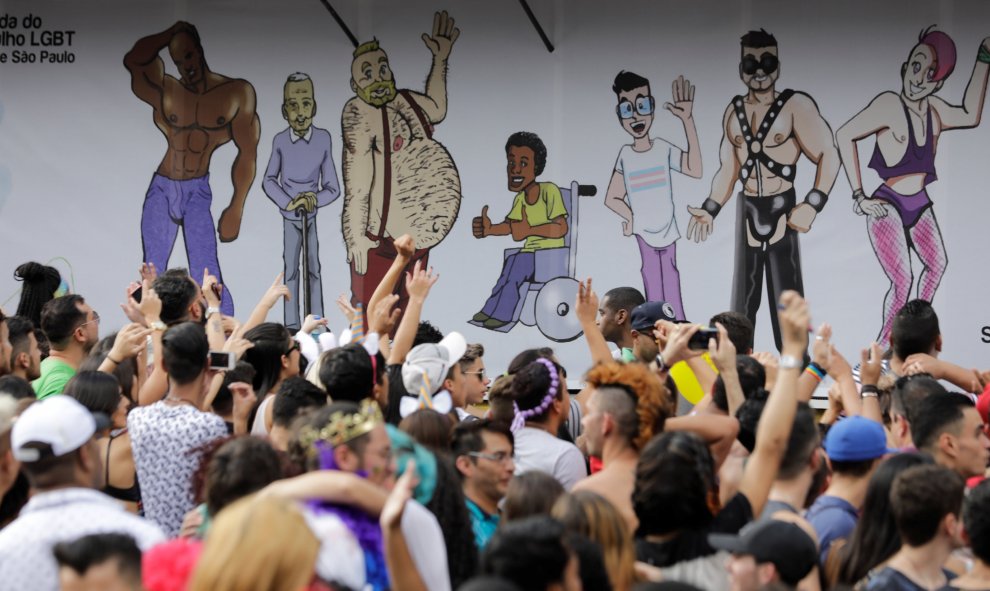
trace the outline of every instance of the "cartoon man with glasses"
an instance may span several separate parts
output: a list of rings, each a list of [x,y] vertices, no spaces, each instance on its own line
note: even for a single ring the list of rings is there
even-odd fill
[[[770,317],[777,349],[781,346],[776,304],[784,290],[803,291],[798,234],[808,232],[825,205],[839,170],[840,162],[829,125],[822,117],[814,100],[809,95],[788,89],[777,93],[774,86],[781,72],[777,42],[774,36],[762,30],[749,32],[741,38],[740,78],[749,91],[733,99],[725,111],[722,122],[724,134],[720,148],[720,168],[714,175],[710,195],[699,208],[687,207],[691,215],[686,235],[697,242],[706,240],[713,230],[713,220],[731,197],[737,180],[743,184],[738,200],[735,264],[730,310],[744,314],[755,324],[761,301],[761,285],[766,277]],[[814,185],[801,202],[797,202],[794,183],[798,161],[803,154],[817,167]]]
[[[632,136],[633,142],[622,147],[617,158],[604,204],[623,219],[623,235],[636,237],[642,260],[641,270],[647,301],[667,301],[673,308],[678,319],[684,319],[679,273],[676,262],[676,242],[680,235],[675,218],[670,172],[675,171],[697,179],[702,176],[702,165],[697,131],[692,114],[694,87],[681,76],[672,83],[673,101],[662,106],[680,119],[684,127],[688,145],[686,152],[663,139],[649,137],[656,104],[647,79],[632,72],[621,71],[615,78],[612,88],[617,97],[616,113],[624,130]]]

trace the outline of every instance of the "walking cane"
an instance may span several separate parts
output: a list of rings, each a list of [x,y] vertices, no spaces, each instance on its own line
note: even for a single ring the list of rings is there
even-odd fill
[[[310,314],[311,307],[310,300],[309,267],[308,254],[308,215],[304,208],[299,207],[296,211],[301,219],[302,240],[301,243],[301,280],[303,297],[302,298],[303,319]]]

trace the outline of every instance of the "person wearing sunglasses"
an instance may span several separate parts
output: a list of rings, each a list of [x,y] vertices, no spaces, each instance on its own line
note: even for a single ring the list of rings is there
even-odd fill
[[[674,214],[671,172],[679,172],[693,178],[701,178],[702,165],[697,131],[692,114],[694,87],[681,76],[672,83],[672,101],[662,106],[681,120],[687,139],[687,150],[683,151],[664,139],[650,136],[656,104],[648,79],[631,72],[621,70],[614,80],[612,88],[617,98],[616,114],[623,129],[634,139],[621,148],[612,173],[605,200],[606,206],[622,218],[623,235],[636,237],[642,261],[641,270],[647,301],[668,301],[674,309],[678,319],[684,319],[679,273],[676,262],[676,241],[681,237]]]
[[[731,197],[737,180],[743,185],[737,202],[736,250],[731,309],[746,315],[754,325],[761,302],[761,285],[765,273],[769,294],[769,311],[777,349],[782,347],[776,303],[784,291],[791,290],[804,294],[798,234],[808,232],[826,203],[839,170],[840,162],[829,125],[822,117],[814,100],[807,94],[788,89],[778,92],[775,87],[781,71],[777,40],[763,29],[749,32],[741,38],[740,78],[749,91],[732,99],[723,116],[723,136],[720,148],[720,166],[713,179],[711,192],[700,207],[689,207],[688,238],[700,243],[712,235],[714,219]],[[802,155],[816,165],[815,183],[802,202],[798,203],[794,184],[798,162]]]

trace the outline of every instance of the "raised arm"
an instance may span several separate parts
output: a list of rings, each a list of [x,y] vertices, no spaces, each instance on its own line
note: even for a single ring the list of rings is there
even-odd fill
[[[412,347],[420,321],[423,306],[431,288],[437,281],[440,276],[432,274],[432,270],[422,269],[418,262],[412,274],[406,276],[406,288],[409,298],[404,315],[397,330],[388,361],[389,364],[399,364],[403,363],[407,354]]]
[[[931,104],[939,118],[942,130],[975,127],[980,123],[984,106],[990,68],[990,37],[982,41],[972,73],[963,98],[963,103],[959,106],[951,105],[933,94],[930,98]]]
[[[793,291],[785,291],[780,302],[784,309],[778,313],[783,341],[781,362],[776,382],[768,398],[757,429],[754,449],[744,469],[738,491],[748,498],[754,516],[761,515],[771,487],[777,476],[781,459],[785,453],[797,408],[795,396],[798,375],[803,369],[802,359],[807,347],[807,329],[810,319],[807,305],[801,296]]]
[[[575,313],[581,326],[592,357],[592,364],[603,363],[613,361],[612,356],[605,339],[595,322],[598,311],[598,297],[592,288],[592,279],[589,278],[583,282],[579,282],[579,287],[575,309]]]
[[[239,80],[232,83],[238,85],[235,95],[239,109],[230,124],[232,140],[238,151],[232,166],[231,174],[233,193],[230,203],[221,215],[218,224],[219,237],[222,243],[235,240],[239,233],[245,201],[256,174],[257,147],[260,137],[260,121],[256,112],[256,96],[254,88],[247,81]]]
[[[396,251],[396,256],[385,275],[374,291],[366,306],[366,310],[370,312],[375,310],[377,305],[383,298],[396,292],[396,287],[402,276],[403,270],[409,262],[415,251],[415,241],[410,235],[404,234],[394,241],[394,247]]]
[[[426,94],[412,93],[418,104],[432,123],[439,123],[445,118],[447,110],[447,94],[446,81],[448,60],[452,47],[461,32],[454,25],[454,19],[448,16],[447,11],[435,13],[432,35],[424,33],[422,39],[431,52],[432,56],[431,68],[426,83]]]
[[[137,97],[157,109],[160,108],[164,86],[165,70],[163,61],[160,57],[160,52],[167,47],[176,33],[192,28],[187,23],[179,21],[167,30],[139,39],[128,53],[124,56],[124,66],[130,72],[132,90]]]
[[[665,103],[664,107],[682,121],[689,148],[681,154],[680,162],[676,164],[682,173],[693,178],[702,178],[702,163],[696,126],[692,115],[695,87],[681,75],[672,82],[672,102]]]

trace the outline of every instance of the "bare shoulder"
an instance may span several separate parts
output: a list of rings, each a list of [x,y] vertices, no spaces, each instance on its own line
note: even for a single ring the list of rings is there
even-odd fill
[[[789,109],[797,115],[819,115],[820,111],[816,101],[807,93],[800,91],[795,91],[791,97],[787,102],[784,108]]]

